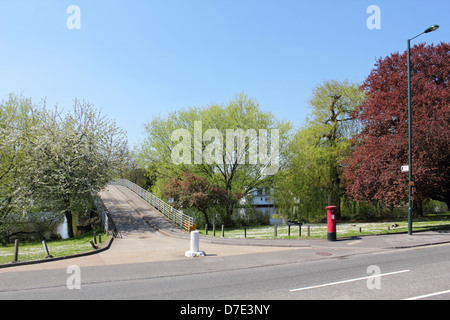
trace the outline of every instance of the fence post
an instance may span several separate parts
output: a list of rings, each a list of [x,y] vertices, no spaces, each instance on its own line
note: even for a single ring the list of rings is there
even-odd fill
[[[11,262],[16,263],[18,262],[18,256],[19,244],[19,240],[17,239],[15,239],[14,255],[14,260]]]
[[[224,225],[222,225],[222,237],[224,237]]]
[[[95,249],[99,249],[98,248],[91,239],[90,242],[91,246]]]
[[[46,254],[46,259],[49,259],[54,258],[52,257],[54,256],[50,255],[49,250],[47,245],[46,240],[43,240],[42,242],[44,250]]]
[[[274,227],[274,237],[277,237],[277,224],[275,224]]]

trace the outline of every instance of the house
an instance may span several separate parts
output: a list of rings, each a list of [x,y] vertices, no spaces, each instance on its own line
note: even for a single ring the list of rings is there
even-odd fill
[[[250,195],[245,197],[241,198],[239,202],[240,205],[250,205],[256,208],[256,210],[266,215],[270,216],[270,224],[282,224],[285,220],[278,218],[277,213],[277,209],[271,197],[271,193],[273,192],[273,189],[261,188],[256,188],[250,191]],[[245,215],[245,208],[241,208],[239,212],[243,215]]]

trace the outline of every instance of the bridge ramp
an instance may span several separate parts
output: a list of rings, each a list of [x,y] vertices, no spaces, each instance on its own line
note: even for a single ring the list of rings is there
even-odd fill
[[[119,238],[128,239],[141,239],[174,235],[188,237],[187,232],[181,229],[147,202],[136,194],[124,186],[114,185],[109,185],[99,194],[117,227]]]

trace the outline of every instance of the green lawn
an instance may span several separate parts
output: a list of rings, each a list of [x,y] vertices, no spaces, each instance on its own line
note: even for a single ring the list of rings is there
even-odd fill
[[[54,258],[68,256],[88,252],[94,250],[90,244],[90,240],[93,240],[93,232],[90,232],[71,239],[53,241],[48,241],[47,244],[49,252]],[[19,243],[19,256],[18,258],[19,262],[31,261],[45,259],[46,255],[43,248],[42,242],[38,242],[34,243]],[[10,263],[14,258],[14,244],[8,244],[7,247],[0,245],[0,264]],[[105,245],[105,243],[111,238],[99,230],[96,235],[101,234],[102,242],[99,246]],[[98,241],[98,235],[97,237],[97,243]]]
[[[337,223],[337,237],[343,237],[365,235],[371,235],[395,233],[407,232],[408,228],[408,221],[391,221],[387,222],[380,222],[360,223],[356,222],[348,223]],[[413,221],[413,232],[418,231],[444,229],[450,229],[450,215],[444,215],[431,217],[417,221]],[[246,237],[252,239],[274,239],[274,226],[264,226],[262,227],[248,227],[246,233]],[[327,238],[327,224],[310,224],[310,238]],[[298,226],[291,226],[291,236],[288,237],[288,225],[277,225],[277,238],[283,239],[290,238],[298,238]],[[225,229],[225,238],[244,238],[244,228],[236,229]],[[301,238],[307,238],[307,224],[302,226],[302,231]],[[216,226],[216,237],[221,237],[221,229]],[[213,232],[209,229],[208,236],[213,236]],[[205,230],[199,230],[202,235],[205,235]],[[397,223],[398,227],[391,227]]]

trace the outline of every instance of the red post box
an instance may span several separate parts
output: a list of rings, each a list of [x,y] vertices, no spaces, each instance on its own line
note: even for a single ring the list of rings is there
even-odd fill
[[[337,207],[335,206],[328,206],[327,208],[326,206],[327,214],[327,221],[328,227],[327,232],[327,237],[328,241],[336,241],[336,211]]]

